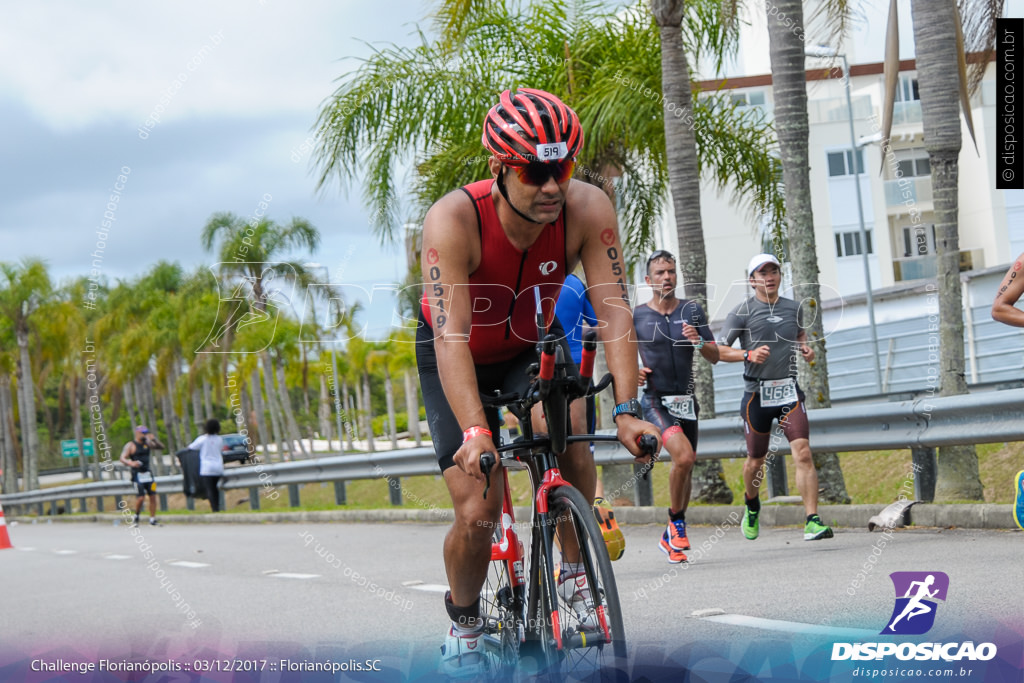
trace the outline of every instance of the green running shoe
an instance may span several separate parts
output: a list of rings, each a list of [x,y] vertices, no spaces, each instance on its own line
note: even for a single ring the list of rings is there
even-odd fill
[[[741,524],[741,528],[745,537],[750,540],[753,540],[757,538],[759,534],[759,512],[752,512],[749,508],[745,508],[744,516]]]
[[[832,538],[834,534],[831,528],[823,524],[818,515],[814,515],[805,525],[804,541],[808,541]]]

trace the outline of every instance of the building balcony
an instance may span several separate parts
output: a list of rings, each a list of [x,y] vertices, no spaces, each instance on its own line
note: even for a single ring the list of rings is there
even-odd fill
[[[937,255],[931,254],[920,256],[893,259],[894,281],[904,281],[935,278],[937,273]],[[985,264],[984,249],[961,250],[959,254],[959,272],[983,269]]]
[[[912,208],[920,212],[931,210],[933,201],[932,184],[930,176],[909,178],[900,178],[884,181],[884,192],[888,214],[909,213]]]
[[[849,120],[849,110],[845,97],[838,97],[812,100],[808,100],[808,109],[809,125],[826,123],[845,122]],[[873,110],[870,96],[853,96],[851,100],[854,120],[859,121],[872,118]]]
[[[902,101],[894,103],[893,122],[893,127],[912,125],[918,125],[922,123],[921,104],[919,100],[914,100],[910,101]]]
[[[894,280],[898,282],[911,280],[935,278],[937,270],[936,267],[936,254],[929,254],[929,255],[901,258],[897,258],[893,260]]]

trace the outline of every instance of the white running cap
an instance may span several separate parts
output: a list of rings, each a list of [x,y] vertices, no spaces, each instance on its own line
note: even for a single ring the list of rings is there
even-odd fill
[[[747,269],[748,277],[751,276],[765,264],[772,263],[781,268],[781,264],[774,255],[762,253],[754,256],[749,262]]]

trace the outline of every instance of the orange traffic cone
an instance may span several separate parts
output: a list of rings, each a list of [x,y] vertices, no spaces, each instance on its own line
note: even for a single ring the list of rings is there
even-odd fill
[[[0,504],[0,549],[13,548],[7,529],[6,520],[3,511],[2,504]]]

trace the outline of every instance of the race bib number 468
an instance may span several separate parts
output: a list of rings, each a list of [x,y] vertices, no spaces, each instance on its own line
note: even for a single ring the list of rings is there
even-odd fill
[[[775,380],[762,380],[760,383],[760,402],[762,407],[776,407],[791,404],[797,402],[798,398],[796,390],[796,384],[794,378],[786,378]]]

